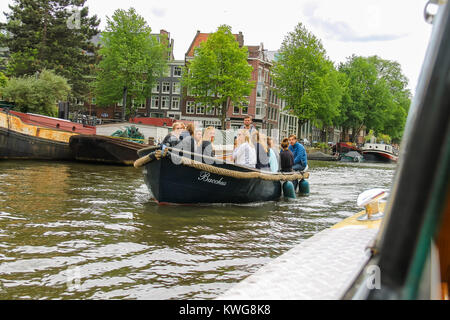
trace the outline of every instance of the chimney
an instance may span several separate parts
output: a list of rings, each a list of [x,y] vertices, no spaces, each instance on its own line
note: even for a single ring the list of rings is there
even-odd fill
[[[237,40],[239,44],[239,47],[243,47],[244,45],[244,37],[241,31],[240,31],[237,37]]]

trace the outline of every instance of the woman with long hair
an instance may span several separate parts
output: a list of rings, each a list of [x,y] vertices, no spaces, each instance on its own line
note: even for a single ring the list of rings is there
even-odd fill
[[[269,165],[272,172],[278,172],[280,166],[279,149],[275,144],[272,138],[268,136],[267,139],[267,145],[269,150],[268,154],[269,156]]]
[[[215,128],[211,126],[205,129],[201,143],[199,145],[198,150],[197,152],[202,154],[203,156],[214,157],[215,153],[212,142],[214,141],[215,133]]]
[[[256,154],[256,168],[261,170],[270,171],[269,162],[268,150],[267,145],[267,136],[263,134],[258,131],[256,131],[251,135],[253,136],[253,140],[255,144]]]
[[[237,140],[236,138],[237,146],[233,153],[233,159],[236,164],[242,165],[250,167],[255,168],[256,164],[256,152],[251,140],[249,131],[245,129],[239,129],[237,135]]]

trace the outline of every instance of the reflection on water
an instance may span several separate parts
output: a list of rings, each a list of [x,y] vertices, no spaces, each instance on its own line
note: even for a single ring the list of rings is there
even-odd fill
[[[367,189],[376,187],[389,188],[392,181],[395,166],[386,164],[348,164],[310,161],[310,195],[299,199],[246,205],[158,206],[150,200],[151,196],[144,183],[141,171],[134,168],[66,163],[26,161],[0,161],[0,299],[177,299],[207,299],[214,298],[270,261],[314,234],[357,212],[356,201],[358,194]]]

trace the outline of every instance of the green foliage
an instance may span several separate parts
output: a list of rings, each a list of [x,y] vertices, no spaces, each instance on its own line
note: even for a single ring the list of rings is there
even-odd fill
[[[209,35],[208,40],[202,43],[195,51],[194,59],[189,64],[183,74],[182,83],[184,87],[188,88],[191,94],[196,97],[196,101],[201,103],[209,109],[215,107],[222,111],[223,107],[231,103],[232,105],[242,107],[243,104],[248,104],[247,96],[249,96],[254,85],[251,79],[252,67],[247,63],[248,53],[248,49],[245,47],[239,48],[239,44],[233,34],[230,27],[226,25],[221,25],[216,32]],[[226,116],[226,112],[222,112],[222,127],[224,127],[224,121]]]
[[[391,137],[389,135],[385,134],[379,134],[377,138],[377,142],[389,144],[391,143]]]
[[[5,73],[0,72],[0,89],[6,86],[8,79],[4,74]],[[0,92],[0,97],[1,95],[1,90]]]
[[[66,100],[71,89],[66,79],[57,75],[53,71],[44,70],[38,76],[27,76],[16,78],[17,77],[10,78],[3,90],[3,96],[10,101],[14,102],[21,112],[29,112],[53,116],[57,116],[57,110],[56,103],[62,100]]]
[[[319,142],[315,144],[315,148],[316,147],[322,150],[327,150],[331,149],[327,143],[325,142]]]
[[[402,74],[398,63],[381,59],[376,56],[366,58],[352,55],[347,61],[339,66],[339,71],[345,75],[346,79],[346,86],[341,111],[343,117],[339,124],[347,128],[353,128],[354,132],[358,131],[364,126],[369,129],[373,129],[378,134],[383,133],[388,134],[398,141],[400,140],[402,135],[410,102],[410,91],[406,89],[407,81],[406,77]]]
[[[389,135],[380,133],[378,136],[375,136],[375,134],[373,130],[369,130],[369,132],[365,137],[365,142],[371,142],[375,143],[375,142],[379,143],[383,143],[390,144],[391,142],[391,138]]]
[[[384,110],[384,120],[382,132],[389,134],[395,141],[399,142],[402,136],[411,100],[411,93],[407,88],[408,80],[402,73],[400,64],[398,62],[382,59],[377,56],[368,57],[368,61],[375,65],[378,72],[378,77],[385,81],[391,95],[390,100],[389,107]]]
[[[5,13],[7,22],[1,26],[9,33],[3,39],[3,45],[9,48],[10,57],[7,69],[7,75],[18,77],[25,75],[32,75],[45,69],[51,69],[68,80],[73,89],[73,94],[78,97],[88,95],[93,67],[96,61],[96,48],[90,40],[99,33],[97,28],[100,21],[96,16],[88,17],[88,7],[83,7],[87,0],[14,0],[13,4],[9,6],[11,12]],[[78,8],[78,13],[68,10],[74,6]]]
[[[131,99],[138,101],[144,100],[151,95],[151,90],[156,81],[167,67],[167,49],[164,45],[164,41],[159,42],[151,33],[151,29],[143,17],[136,13],[135,9],[131,8],[127,11],[120,9],[116,10],[111,18],[107,18],[107,28],[101,35],[102,46],[100,50],[101,60],[99,64],[95,84],[95,91],[98,105],[110,105],[122,100],[124,89],[127,88],[127,117],[134,115],[135,110],[131,103]]]
[[[375,140],[374,130],[373,132],[373,130],[369,130],[369,133],[365,135],[367,136],[364,137],[365,142],[372,142],[370,141]]]
[[[317,127],[330,126],[340,114],[339,107],[343,92],[341,85],[340,76],[335,69],[333,64],[326,56],[326,52],[320,40],[310,33],[300,22],[293,32],[288,33],[283,42],[280,50],[278,59],[275,63],[273,70],[274,79],[279,89],[279,94],[286,102],[287,108],[291,109],[298,118],[301,123],[312,120]]]

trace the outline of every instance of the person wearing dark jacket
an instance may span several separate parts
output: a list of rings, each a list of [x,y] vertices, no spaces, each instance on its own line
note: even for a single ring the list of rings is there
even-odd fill
[[[268,150],[267,145],[267,137],[256,130],[252,135],[253,137],[253,142],[255,146],[256,154],[256,164],[255,168],[260,169],[266,171],[270,171],[269,160]]]
[[[212,142],[214,141],[215,133],[215,128],[210,126],[205,129],[201,143],[200,142],[198,146],[196,152],[197,153],[202,154],[200,155],[205,156],[208,158],[203,158],[203,162],[208,163],[206,164],[211,164],[213,163],[209,163],[213,161],[210,157],[214,157],[215,153],[214,148]]]
[[[184,128],[184,124],[180,122],[177,122],[173,124],[172,131],[163,139],[162,144],[164,146],[171,147],[175,147],[180,141],[180,135]]]
[[[289,149],[289,143],[287,138],[284,138],[281,144],[282,150],[280,153],[280,162],[281,172],[292,172],[292,168],[294,163],[294,157],[292,153]]]

